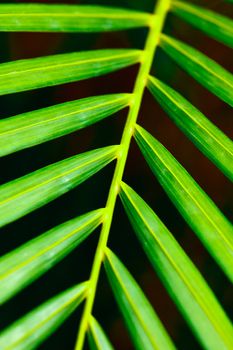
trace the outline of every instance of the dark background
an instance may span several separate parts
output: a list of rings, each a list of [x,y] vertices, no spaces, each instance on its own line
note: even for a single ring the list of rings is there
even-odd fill
[[[229,315],[232,291],[227,280],[216,264],[184,221],[152,174],[132,140],[124,178],[147,202],[156,212],[171,231],[204,276]],[[179,349],[196,349],[200,348],[185,322],[152,269],[129,224],[120,202],[118,200],[108,245],[115,251],[140,284]],[[59,224],[78,215],[105,205],[115,164],[113,163],[75,189],[19,220],[5,227],[1,235],[1,255]],[[217,168],[195,148],[193,144],[174,125],[146,90],[139,116],[139,123],[161,141],[184,166],[230,220],[232,213],[232,201],[231,184]],[[107,145],[119,143],[127,113],[126,109],[91,127],[3,158],[1,166],[2,183],[17,178],[37,169],[75,154]],[[126,48],[130,47],[143,48],[145,37],[147,33],[145,29],[138,29],[119,32],[94,34],[8,33],[0,33],[1,62],[24,58],[29,58],[59,53],[102,48]],[[99,228],[78,248],[46,274],[24,290],[2,307],[0,315],[0,326],[3,328],[55,294],[77,283],[88,279],[99,234]],[[135,66],[102,77],[79,82],[0,97],[0,111],[3,118],[59,103],[84,97],[117,92],[131,92],[139,66]],[[228,106],[197,83],[158,49],[153,66],[152,73],[179,91],[223,131],[229,136],[233,137],[232,112]],[[102,270],[94,310],[94,314],[105,329],[116,349],[129,350],[133,348],[103,271]],[[197,48],[232,72],[232,57],[230,49],[201,33],[169,13],[164,31]],[[83,307],[81,307],[39,348],[44,349],[72,349]],[[124,0],[90,1],[36,1],[47,3],[100,4],[152,11],[155,3],[151,0],[136,1]],[[200,1],[193,2],[228,16],[232,15],[232,6],[222,1]],[[10,1],[16,3],[22,1]]]

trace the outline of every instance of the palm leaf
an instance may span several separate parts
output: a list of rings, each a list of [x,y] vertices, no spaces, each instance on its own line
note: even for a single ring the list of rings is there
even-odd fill
[[[195,144],[208,158],[214,162],[216,166],[220,169],[233,181],[233,142],[215,126],[196,108],[177,92],[154,77],[150,77],[148,84],[149,89],[153,95],[170,117],[176,124]]]
[[[81,302],[85,298],[75,349],[82,350],[87,334],[91,349],[113,349],[108,337],[95,318],[95,301],[101,269],[104,262],[108,279],[134,345],[138,349],[170,349],[175,347],[144,293],[123,264],[107,246],[119,193],[141,244],[170,295],[201,344],[208,350],[231,349],[233,334],[230,322],[207,284],[197,269],[158,217],[136,193],[122,181],[133,136],[135,137],[145,159],[177,208],[229,278],[233,281],[233,238],[231,225],[217,207],[173,156],[151,135],[136,124],[146,86],[180,129],[192,140],[197,147],[232,180],[232,142],[196,108],[170,87],[150,75],[154,58],[160,60],[155,54],[159,46],[179,65],[201,84],[229,105],[233,105],[233,83],[232,74],[208,57],[192,47],[164,34],[163,29],[169,10],[209,36],[232,47],[232,21],[218,13],[184,2],[168,0],[158,0],[152,13],[110,6],[86,5],[0,4],[0,31],[11,32],[108,32],[143,27],[146,38],[144,48],[139,50],[142,31],[129,33],[138,41],[137,47],[117,48],[117,42],[112,42],[109,49],[92,50],[25,59],[0,64],[0,95],[4,95],[83,80],[110,73],[138,63],[139,67],[132,92],[125,94],[123,88],[119,93],[89,97],[13,116],[1,121],[0,140],[1,155],[6,155],[51,140],[96,123],[128,106],[128,112],[119,146],[107,146],[65,159],[5,184],[0,187],[0,226],[8,224],[57,198],[80,184],[116,158],[116,164],[105,207],[87,213],[55,227],[3,256],[0,260],[0,302],[6,301],[38,278],[71,252],[101,224],[101,230],[88,281],[74,287],[43,304],[10,326],[0,334],[0,349],[34,349],[61,324]],[[77,34],[72,34],[72,43],[77,39]],[[138,6],[134,2],[128,6]],[[140,3],[139,8],[146,7]]]
[[[137,126],[135,137],[138,144],[143,154],[149,165],[168,195],[187,222],[196,233],[206,247],[220,265],[232,282],[233,276],[232,270],[233,262],[233,230],[232,226],[212,201],[173,156],[152,136],[145,130],[139,126]]]
[[[119,30],[137,27],[148,26],[150,19],[150,14],[130,10],[99,6],[56,5],[42,4],[2,4],[0,7],[0,31],[34,31],[42,32],[46,31],[51,32],[93,32]]]
[[[143,349],[175,349],[168,335],[159,319],[138,285],[137,284],[127,270],[114,253],[107,249],[106,252],[106,258],[104,262],[107,275],[119,307],[124,317],[128,329],[130,333],[136,349],[140,350]]]
[[[101,149],[90,151],[80,155],[74,156],[36,171],[30,174],[5,184],[0,187],[0,225],[2,226],[17,219],[47,203],[65,193],[78,185],[100,170],[115,158],[118,148],[117,146],[110,146]]]
[[[177,15],[186,21],[190,24],[206,33],[209,36],[225,44],[230,46],[232,49],[233,45],[233,21],[229,18],[218,14],[214,12],[192,4],[188,4],[184,2],[177,1],[173,1],[171,10]]]
[[[103,330],[99,324],[93,316],[91,316],[90,320],[90,324],[88,332],[88,338],[91,350],[114,350],[112,344],[111,345]]]
[[[83,240],[87,238],[94,229],[102,222],[103,210],[99,209],[91,212],[71,220],[58,226],[39,236],[0,258],[0,282],[1,286],[0,295],[0,304],[6,301],[17,293],[23,288],[32,282],[46,272],[78,246]]]
[[[147,204],[143,201],[141,197],[126,184],[122,182],[122,190],[120,194],[124,207],[141,243],[153,266],[163,282],[169,293],[200,340],[206,349],[230,349],[233,345],[233,328],[212,292],[194,265],[181,248],[172,235]]]
[[[8,118],[0,121],[0,154],[1,156],[50,140],[83,128],[93,124],[101,120],[123,108],[130,104],[130,94],[113,94],[111,95],[97,96],[60,104],[50,107]]]
[[[74,287],[54,297],[32,311],[14,323],[0,335],[0,348],[3,349],[27,350],[35,348],[37,346],[61,325],[65,320],[77,307],[83,300],[87,291],[88,284],[85,282]]]
[[[0,65],[0,95],[1,95],[34,89],[77,81],[101,75],[112,72],[139,62],[140,58],[140,51],[131,49],[115,49],[109,50],[98,50],[90,51],[55,55],[44,57],[20,60],[12,62],[4,63]]]
[[[199,82],[218,97],[231,106],[233,106],[233,77],[231,73],[227,71],[222,67],[214,61],[203,54],[197,50],[186,44],[182,42],[167,36],[162,35],[161,48],[178,64],[186,71],[195,79]]]

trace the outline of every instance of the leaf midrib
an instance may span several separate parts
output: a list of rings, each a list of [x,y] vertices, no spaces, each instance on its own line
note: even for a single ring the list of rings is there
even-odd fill
[[[122,179],[133,132],[139,112],[140,107],[144,90],[145,90],[146,82],[152,63],[155,52],[158,46],[158,39],[162,31],[171,0],[157,0],[153,14],[157,21],[151,21],[144,48],[142,52],[144,57],[140,57],[140,63],[141,63],[133,89],[133,92],[135,99],[132,101],[124,128],[121,140],[121,148],[117,158],[117,162],[111,184],[106,205],[107,211],[107,215],[103,223],[98,244],[91,271],[90,278],[92,285],[92,289],[87,299],[80,325],[78,336],[76,341],[75,350],[81,350],[83,346],[87,327],[92,310],[103,257],[103,252],[107,245],[111,225],[116,201],[119,193],[120,183]]]

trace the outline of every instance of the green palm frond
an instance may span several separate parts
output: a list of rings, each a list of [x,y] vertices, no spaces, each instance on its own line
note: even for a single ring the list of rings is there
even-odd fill
[[[143,51],[136,48],[117,48],[65,53],[41,57],[24,59],[0,64],[0,95],[12,94],[94,78],[134,65],[139,65],[132,92],[109,93],[104,95],[91,96],[8,117],[0,122],[0,156],[6,156],[23,150],[69,134],[102,121],[123,109],[128,109],[120,144],[108,145],[66,158],[6,183],[0,186],[0,226],[4,226],[20,219],[73,189],[109,164],[114,163],[115,167],[105,206],[87,212],[52,228],[12,250],[0,258],[0,305],[8,301],[39,278],[72,252],[77,253],[76,248],[101,226],[90,274],[86,282],[79,281],[72,287],[45,302],[14,322],[0,333],[0,349],[32,349],[37,347],[60,326],[80,304],[84,303],[75,345],[75,350],[82,350],[87,337],[90,350],[113,350],[109,336],[97,319],[94,308],[100,274],[104,265],[106,276],[134,346],[137,350],[176,349],[175,344],[141,287],[118,257],[108,246],[108,242],[118,197],[121,201],[141,246],[172,299],[203,348],[210,350],[233,349],[233,330],[230,320],[205,279],[172,234],[149,206],[123,179],[131,143],[134,138],[143,157],[174,205],[229,279],[233,282],[233,229],[231,224],[212,200],[178,161],[158,140],[137,123],[144,93],[147,88],[170,118],[204,155],[218,167],[228,179],[233,180],[233,142],[197,108],[172,87],[158,79],[157,74],[152,74],[153,61],[157,59],[156,50],[160,49],[193,78],[226,104],[233,106],[233,75],[213,60],[191,46],[163,32],[167,17],[171,13],[221,43],[233,48],[233,21],[225,16],[186,2],[167,0],[158,0],[152,13],[108,6],[86,5],[0,4],[0,32],[49,32],[96,33],[141,28],[147,29],[146,39]]]

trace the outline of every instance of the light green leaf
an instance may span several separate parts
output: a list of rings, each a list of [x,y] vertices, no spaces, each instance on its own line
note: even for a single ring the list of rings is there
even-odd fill
[[[0,64],[0,95],[51,86],[77,81],[101,75],[115,71],[133,64],[139,62],[141,51],[130,49],[108,49],[104,50],[99,50],[87,51],[63,54],[49,56],[37,58],[27,59]]]
[[[119,30],[137,27],[148,26],[150,22],[150,14],[118,8],[100,6],[60,5],[38,4],[28,4],[4,4],[0,5],[0,31],[9,31],[52,32],[93,32]]]
[[[130,94],[112,94],[108,95],[85,98],[80,100],[60,104],[50,107],[8,118],[0,121],[0,155],[2,156],[58,137],[93,124],[101,120],[123,108],[130,104]]]
[[[148,88],[156,99],[176,124],[195,144],[208,158],[214,162],[217,167],[221,170],[233,181],[233,142],[219,129],[214,125],[196,108],[181,95],[170,87],[153,77],[150,77],[148,83]]]
[[[0,258],[0,283],[1,287],[0,292],[0,304],[8,300],[22,289],[46,272],[78,246],[81,242],[87,238],[90,234],[102,221],[103,210],[99,209],[88,213],[66,222],[35,238],[11,252]]]
[[[88,282],[84,282],[63,292],[44,303],[14,323],[0,334],[0,348],[6,350],[27,350],[34,349],[59,327],[62,324],[84,299],[88,288]]]
[[[203,54],[199,51],[184,43],[167,36],[162,35],[161,40],[161,47],[169,56],[195,79],[214,94],[225,102],[232,106],[233,106],[233,77],[231,73],[227,71],[213,60],[209,58]]]
[[[218,302],[214,295],[199,272],[172,235],[152,210],[135,191],[122,182],[120,196],[129,218],[141,243],[153,266],[163,282],[170,295],[179,308],[185,318],[205,348],[210,350],[229,349],[233,348],[233,329],[230,322]]]
[[[104,263],[107,275],[117,302],[122,313],[133,342],[136,349],[140,350],[171,349],[175,349],[167,333],[158,317],[142,291],[136,282],[122,263],[116,256],[116,255],[107,248]]]
[[[113,346],[112,345],[109,341],[100,325],[99,324],[93,316],[91,316],[90,321],[88,332],[88,334],[87,332],[90,348],[92,350],[114,350]]]
[[[137,125],[135,136],[138,144],[147,162],[160,183],[181,214],[219,264],[232,282],[233,280],[233,229],[230,223],[212,201],[174,157],[155,138],[142,128]]]
[[[219,41],[226,44],[230,47],[233,47],[233,22],[231,19],[201,7],[195,5],[190,3],[190,4],[184,2],[176,1],[172,1],[171,11],[195,27],[201,30],[210,36]]]
[[[100,170],[115,158],[118,150],[118,146],[110,146],[108,147],[102,148],[71,157],[43,168],[25,176],[5,184],[0,187],[0,227],[19,218],[49,202],[67,192],[87,179]]]

